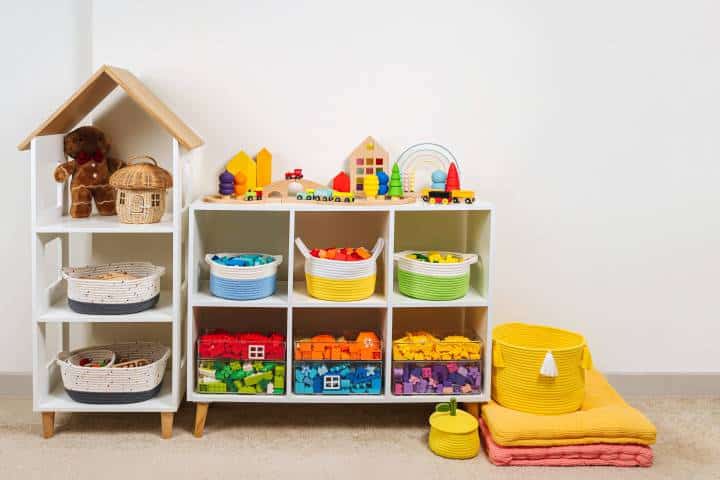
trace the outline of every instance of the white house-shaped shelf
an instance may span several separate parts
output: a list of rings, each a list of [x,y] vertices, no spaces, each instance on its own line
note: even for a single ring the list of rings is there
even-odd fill
[[[183,191],[190,192],[190,178],[183,178],[183,172],[190,171],[189,165],[197,147],[203,145],[203,140],[129,71],[116,67],[104,65],[95,72],[78,90],[45,121],[17,146],[19,150],[31,149],[31,204],[34,229],[39,232],[86,231],[91,232],[116,231],[120,224],[116,216],[102,217],[95,214],[86,219],[73,219],[67,215],[68,202],[66,185],[56,183],[53,177],[53,171],[59,162],[65,161],[63,146],[63,137],[82,122],[109,95],[119,86],[130,100],[156,124],[170,136],[172,143],[166,151],[172,152],[172,160],[161,166],[171,171],[173,178],[172,198],[168,198],[167,214],[160,223],[142,226],[146,229],[157,231],[171,231],[173,227],[173,212],[179,211],[189,198]],[[98,124],[113,140],[114,134]],[[117,155],[114,146],[111,154]],[[141,154],[149,152],[139,151],[134,153]]]

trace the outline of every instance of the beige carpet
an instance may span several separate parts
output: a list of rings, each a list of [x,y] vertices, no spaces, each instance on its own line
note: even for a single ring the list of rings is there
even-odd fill
[[[470,461],[451,461],[434,456],[426,447],[428,406],[250,406],[213,404],[210,408],[205,437],[198,440],[191,435],[194,411],[192,405],[183,405],[176,419],[173,439],[163,441],[159,436],[159,414],[58,414],[55,438],[42,440],[39,414],[32,414],[30,400],[0,398],[0,480],[46,479],[98,480],[185,479],[240,480],[283,479],[361,479],[365,480],[476,479],[720,479],[720,399],[631,399],[631,403],[645,412],[657,424],[659,441],[655,448],[656,462],[651,469],[493,467],[483,454]]]

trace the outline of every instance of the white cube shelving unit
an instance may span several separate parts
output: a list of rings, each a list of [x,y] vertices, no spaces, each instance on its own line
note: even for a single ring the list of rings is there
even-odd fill
[[[202,436],[209,403],[217,402],[260,403],[432,403],[449,400],[452,395],[394,395],[391,390],[392,342],[410,330],[431,330],[442,334],[470,332],[484,341],[483,386],[480,394],[462,395],[458,399],[474,407],[490,398],[490,358],[487,354],[491,340],[492,310],[491,296],[494,210],[490,204],[435,206],[424,204],[361,206],[346,207],[320,203],[298,204],[265,203],[252,205],[208,203],[196,200],[190,207],[188,241],[187,399],[197,403],[195,435]],[[195,354],[197,337],[203,328],[222,328],[238,331],[281,331],[287,338],[286,367],[286,387],[284,395],[207,394],[196,392]],[[383,338],[384,390],[381,395],[297,395],[293,393],[293,340],[324,332],[368,330],[375,330]],[[335,302],[319,300],[309,296],[305,288],[304,258],[294,245],[295,237],[301,237],[308,246],[373,245],[377,237],[383,237],[386,246],[378,259],[376,291],[369,299],[353,302]],[[477,253],[482,261],[471,267],[471,289],[464,298],[452,301],[425,301],[405,297],[397,291],[393,253],[397,251],[431,249]],[[207,252],[254,252],[283,255],[284,261],[278,271],[278,290],[273,296],[255,301],[234,301],[213,297],[208,289],[208,270],[204,258]]]
[[[160,412],[163,438],[171,436],[174,414],[183,398],[185,360],[182,342],[183,324],[186,311],[186,291],[184,260],[186,252],[183,234],[187,225],[186,185],[190,184],[190,164],[199,160],[202,140],[128,71],[116,67],[102,66],[54,114],[18,146],[20,150],[30,149],[31,173],[31,215],[33,382],[33,409],[43,415],[43,433],[46,438],[54,434],[54,412]],[[165,214],[158,224],[122,224],[117,216],[100,216],[94,213],[89,218],[73,218],[68,215],[68,185],[55,183],[52,172],[64,159],[63,138],[118,86],[154,121],[167,131],[167,143],[157,137],[152,139],[152,145],[164,145],[156,155],[162,167],[172,172],[174,185],[170,191]],[[170,346],[171,354],[160,391],[154,398],[143,402],[123,404],[88,404],[74,401],[65,392],[56,358],[59,352],[104,343],[135,340],[156,340]],[[78,258],[82,259],[80,265],[132,261],[148,261],[165,267],[159,302],[154,308],[131,315],[87,315],[74,312],[68,307],[66,282],[62,279],[61,271],[64,266],[78,266]],[[140,136],[147,144],[148,131],[144,130]]]

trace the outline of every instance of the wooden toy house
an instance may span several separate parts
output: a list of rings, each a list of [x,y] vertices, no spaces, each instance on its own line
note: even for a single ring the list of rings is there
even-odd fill
[[[183,227],[183,214],[191,196],[185,187],[190,184],[190,163],[199,158],[203,140],[129,71],[111,66],[102,66],[63,104],[44,122],[19,144],[19,150],[30,150],[31,172],[32,276],[33,368],[33,408],[43,414],[44,436],[53,435],[54,412],[161,412],[163,437],[171,435],[173,418],[184,393],[182,372],[184,357],[181,341],[181,327],[184,316]],[[112,139],[117,132],[138,154],[155,153],[159,163],[172,175],[173,187],[169,194],[166,212],[157,224],[122,224],[117,216],[101,216],[94,214],[87,218],[73,218],[68,215],[68,194],[66,185],[55,182],[53,171],[59,162],[64,162],[63,137],[81,123],[87,123],[88,114]],[[137,403],[115,404],[89,404],[74,401],[63,388],[59,370],[54,361],[59,352],[105,343],[153,339],[170,347],[171,357],[159,393],[151,399]],[[61,268],[69,266],[71,257],[74,265],[135,261],[149,261],[165,268],[159,302],[154,308],[130,315],[90,315],[73,312],[68,306],[66,282],[60,277]],[[95,109],[119,86],[122,92],[117,97],[122,108]],[[127,121],[128,112],[140,113],[141,122]],[[91,329],[81,329],[82,324],[91,325]]]
[[[376,175],[379,171],[384,171],[389,174],[389,154],[383,147],[379,145],[373,137],[369,136],[360,144],[354,149],[347,159],[350,178],[351,191],[356,192],[363,192],[364,188],[364,176]]]

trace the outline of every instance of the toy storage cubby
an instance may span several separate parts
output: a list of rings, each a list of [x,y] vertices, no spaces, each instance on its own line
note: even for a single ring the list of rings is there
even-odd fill
[[[479,403],[490,400],[490,363],[485,351],[491,339],[491,301],[493,208],[487,204],[432,206],[420,203],[403,205],[367,205],[346,207],[329,204],[292,204],[268,203],[251,205],[211,203],[198,200],[190,206],[188,274],[189,290],[187,345],[189,365],[194,365],[198,336],[203,325],[221,326],[230,330],[254,328],[264,333],[281,322],[287,335],[286,370],[286,388],[283,395],[206,394],[188,387],[187,399],[196,403],[195,436],[202,436],[210,402],[258,403],[436,403],[457,395],[476,415]],[[392,356],[393,340],[402,337],[407,331],[427,330],[437,335],[465,335],[482,342],[482,356],[478,363],[482,378],[481,387],[475,392],[461,395],[437,394],[394,395],[392,387]],[[307,360],[296,360],[295,342],[323,333],[350,338],[363,331],[375,331],[381,342],[382,358],[376,362],[382,371],[380,394],[344,392],[335,394],[309,392],[295,393],[293,386],[295,366]],[[304,258],[294,242],[299,236],[309,248],[335,246],[372,247],[380,236],[386,244],[377,261],[377,275],[374,293],[368,299],[346,302],[320,300],[309,296],[305,285]],[[424,301],[405,297],[397,291],[394,252],[414,249],[425,250],[443,249],[480,255],[482,261],[472,266],[470,292],[461,299],[449,301]],[[204,258],[206,253],[221,250],[232,252],[254,251],[285,256],[278,273],[280,280],[277,294],[260,300],[240,301],[225,300],[212,296],[206,288],[207,270]],[[188,368],[188,385],[195,385],[197,373]],[[243,225],[232,230],[225,228],[229,224]]]
[[[181,341],[186,307],[183,229],[187,214],[185,185],[190,183],[191,162],[196,162],[203,141],[155,96],[130,71],[103,65],[57,110],[19,145],[20,150],[30,149],[31,175],[32,275],[33,409],[43,414],[43,435],[47,438],[54,434],[54,412],[155,412],[161,414],[161,431],[163,438],[171,437],[174,415],[183,397],[185,359]],[[160,222],[149,224],[122,224],[117,216],[100,216],[94,211],[89,218],[73,218],[68,215],[69,203],[68,185],[56,183],[53,177],[54,168],[64,160],[63,137],[81,123],[94,124],[116,141],[110,155],[125,160],[130,154],[152,152],[160,165],[173,175],[174,186],[167,194],[165,213]],[[157,341],[169,347],[170,355],[159,393],[149,400],[134,403],[96,404],[76,402],[66,394],[55,360],[59,352],[119,341],[148,341]],[[60,274],[63,267],[129,261],[148,261],[165,268],[159,302],[154,308],[130,315],[96,315],[76,313],[68,307],[67,283]],[[106,98],[118,87],[117,95]]]
[[[287,337],[286,327],[287,311],[283,308],[249,308],[237,309],[218,307],[194,307],[192,328],[194,338],[200,338],[204,334],[228,333],[233,334],[257,333],[265,337],[280,335],[282,339],[273,340],[263,339],[244,340],[236,338],[232,334],[229,338],[215,339],[207,339],[201,344],[197,341],[191,355],[195,369],[192,380],[188,379],[188,391],[207,398],[214,398],[217,402],[223,395],[266,396],[276,397],[284,395],[287,389],[286,371]],[[272,391],[268,390],[268,384],[271,384]]]
[[[298,307],[293,310],[293,330],[292,391],[295,396],[341,395],[348,397],[360,398],[376,396],[384,394],[383,383],[385,355],[383,339],[387,320],[387,312],[385,308],[316,308]],[[318,335],[328,335],[335,338],[342,337],[346,340],[347,351],[340,351],[339,343],[313,340]],[[375,334],[379,340],[378,345],[366,344],[363,340]],[[328,370],[324,379],[313,384],[314,376],[322,377],[324,370]],[[359,381],[350,381],[351,377]]]

